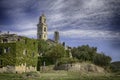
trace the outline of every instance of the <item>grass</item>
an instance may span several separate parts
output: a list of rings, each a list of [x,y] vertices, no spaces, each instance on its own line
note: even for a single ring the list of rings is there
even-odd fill
[[[105,74],[103,75],[104,74],[97,75],[93,73],[87,74],[86,73],[82,74],[79,72],[74,72],[60,71],[53,71],[51,72],[42,72],[38,73],[34,72],[27,73],[17,74],[4,73],[0,74],[0,80],[120,80],[120,76],[118,75]]]

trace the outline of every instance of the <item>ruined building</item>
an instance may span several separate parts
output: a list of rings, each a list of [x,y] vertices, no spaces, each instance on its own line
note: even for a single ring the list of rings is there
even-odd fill
[[[0,73],[3,72],[10,72],[19,73],[32,71],[36,71],[38,66],[38,61],[39,53],[41,53],[37,51],[39,50],[38,48],[38,40],[40,41],[41,39],[46,41],[48,44],[48,45],[52,46],[59,42],[59,33],[57,30],[54,35],[54,40],[48,39],[47,30],[46,18],[44,14],[42,14],[39,19],[39,22],[37,26],[37,39],[28,38],[23,36],[19,36],[16,34],[10,34],[9,32],[7,33],[1,33],[0,31]]]
[[[19,73],[32,71],[36,71],[37,64],[38,54],[38,47],[37,40],[35,39],[28,38],[23,36],[19,36],[15,34],[11,34],[7,33],[5,34],[1,34],[0,37],[0,73],[3,72],[8,72]]]
[[[46,20],[46,16],[43,14],[42,14],[39,19],[39,22],[37,26],[37,39],[41,39],[46,40],[48,39],[47,32],[47,27]]]

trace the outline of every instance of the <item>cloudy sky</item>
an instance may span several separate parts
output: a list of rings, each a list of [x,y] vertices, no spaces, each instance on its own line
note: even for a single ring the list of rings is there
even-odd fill
[[[36,38],[37,31],[37,27],[36,25],[38,24],[39,16],[44,12],[47,18],[48,32],[49,38],[53,39],[53,34],[56,29],[60,32],[60,41],[62,42],[66,42],[66,45],[73,46],[71,47],[76,46],[88,44],[92,46],[98,47],[98,52],[103,52],[107,55],[111,56],[114,62],[115,61],[120,61],[120,0],[0,0],[0,31],[5,32],[9,31],[12,33],[16,33],[19,35],[23,35],[32,38]]]

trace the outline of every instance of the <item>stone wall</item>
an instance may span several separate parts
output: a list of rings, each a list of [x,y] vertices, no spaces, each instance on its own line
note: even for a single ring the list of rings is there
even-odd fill
[[[0,68],[0,73],[5,73],[3,72],[10,73],[18,73],[29,72],[33,71],[31,72],[36,71],[36,67],[31,67],[33,66],[26,67],[26,66],[22,64],[23,65],[15,66],[8,66]]]
[[[72,64],[62,64],[58,66],[55,66],[54,69],[57,70],[66,70],[73,71],[86,72],[86,73],[89,72],[104,73],[105,72],[104,68],[100,67],[90,63],[76,63]]]
[[[36,71],[36,67],[31,67],[33,66],[26,67],[26,63],[25,65],[21,64],[23,65],[16,66],[15,69],[16,73],[21,73],[26,72],[30,72],[33,71],[31,72]]]
[[[0,73],[6,72],[7,73],[15,73],[15,67],[13,66],[8,66],[0,68]]]

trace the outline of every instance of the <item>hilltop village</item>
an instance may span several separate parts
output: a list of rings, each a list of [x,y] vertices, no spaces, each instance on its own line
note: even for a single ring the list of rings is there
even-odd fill
[[[37,26],[37,39],[30,38],[22,36],[18,36],[17,34],[10,34],[9,32],[7,33],[0,33],[0,72],[12,72],[16,73],[27,72],[40,70],[40,65],[38,65],[39,60],[38,60],[39,58],[42,54],[41,50],[37,48],[39,48],[38,42],[40,41],[44,41],[48,44],[46,45],[53,45],[60,44],[59,41],[59,32],[57,31],[55,31],[54,36],[54,40],[48,39],[48,30],[46,22],[46,18],[44,14],[42,14],[39,19],[39,22]]]
[[[19,73],[28,72],[48,70],[45,68],[50,65],[54,66],[50,69],[55,70],[68,70],[84,72],[88,73],[89,72],[95,72],[104,73],[106,68],[107,72],[108,70],[109,72],[110,68],[111,57],[107,56],[103,53],[98,53],[97,51],[97,47],[91,47],[88,45],[84,45],[76,47],[70,48],[72,47],[67,47],[65,46],[65,42],[61,43],[60,44],[59,37],[60,39],[59,32],[57,31],[54,32],[54,40],[50,39],[48,39],[48,28],[46,22],[46,16],[43,14],[42,14],[39,19],[39,21],[37,25],[37,39],[29,38],[24,36],[20,36],[16,34],[4,33],[0,33],[0,73],[6,72]],[[88,62],[90,63],[87,63]]]

